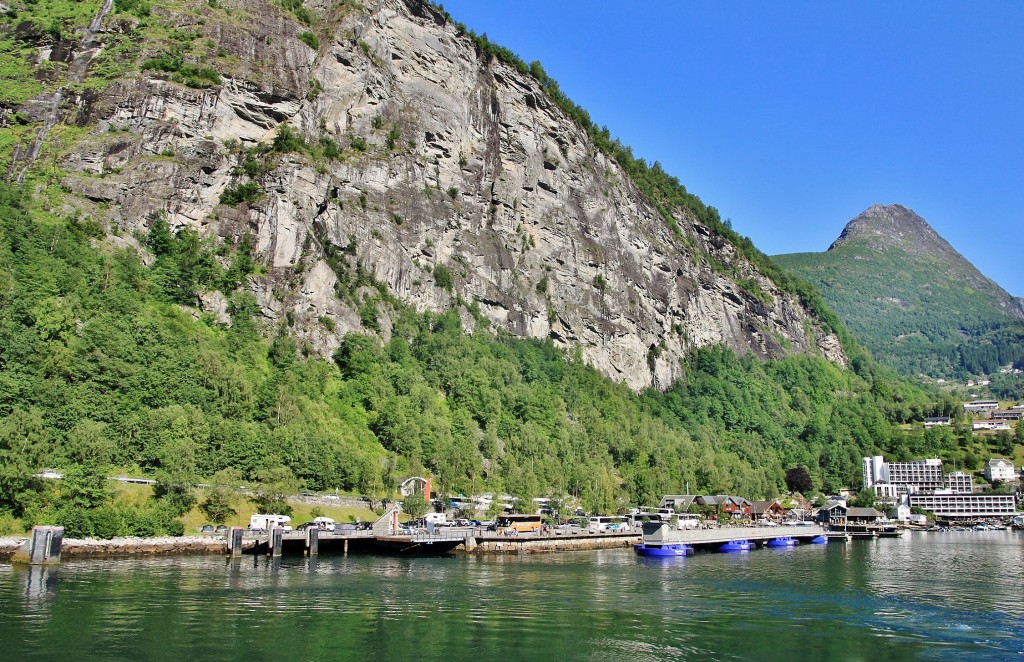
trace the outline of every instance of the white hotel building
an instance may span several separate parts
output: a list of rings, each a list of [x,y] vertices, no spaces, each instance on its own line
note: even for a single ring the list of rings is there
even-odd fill
[[[903,462],[886,463],[882,456],[863,457],[863,476],[865,489],[871,488],[879,498],[896,501],[908,506],[921,508],[943,518],[1009,517],[1016,513],[1016,504],[1014,495],[973,494],[973,475],[966,472],[954,472],[943,476],[941,460],[936,458]],[[1012,463],[1002,460],[1007,464],[1012,467]]]
[[[937,516],[951,518],[1006,517],[1013,516],[1016,512],[1016,503],[1013,495],[1002,495],[980,494],[973,495],[939,494],[909,494],[908,498],[910,507],[918,507],[931,512]]]
[[[862,464],[864,489],[872,489],[879,498],[893,499],[908,493],[934,492],[945,488],[941,460],[936,458],[903,462],[885,462],[883,456],[863,457]]]

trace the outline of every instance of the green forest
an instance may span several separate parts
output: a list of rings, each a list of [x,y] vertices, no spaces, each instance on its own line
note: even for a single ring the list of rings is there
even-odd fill
[[[857,339],[865,345],[879,362],[907,376],[924,375],[964,380],[971,376],[998,374],[1001,367],[1013,364],[1024,368],[1024,322],[1010,318],[992,297],[950,272],[955,268],[932,260],[915,258],[897,250],[878,250],[865,246],[847,244],[823,253],[807,253],[776,256],[775,261],[814,283]],[[1024,398],[1024,391],[1006,391],[1004,397]]]
[[[687,377],[665,392],[632,393],[546,341],[515,339],[492,329],[479,316],[474,334],[465,334],[458,309],[441,314],[418,313],[389,301],[393,330],[388,343],[366,335],[348,334],[330,362],[315,357],[289,335],[287,326],[262,330],[255,301],[241,284],[255,267],[246,241],[229,252],[184,229],[173,235],[159,219],[148,235],[111,242],[96,221],[50,214],[39,201],[8,185],[0,194],[0,509],[27,523],[63,523],[73,531],[174,532],[176,516],[193,505],[192,486],[232,468],[243,481],[385,496],[408,473],[432,473],[440,490],[453,492],[506,491],[518,497],[572,494],[590,511],[612,511],[684,490],[764,497],[784,492],[786,469],[805,465],[819,491],[858,484],[860,457],[869,450],[901,455],[922,450],[896,424],[952,409],[953,405],[872,365],[855,375],[816,357],[796,356],[768,363],[715,346],[695,351],[686,362]],[[157,478],[157,497],[147,509],[131,511],[111,501],[101,478],[115,469]],[[198,291],[214,289],[227,294],[231,324],[222,324],[192,308]],[[64,481],[41,481],[32,475],[48,465],[66,472]]]
[[[536,78],[559,108],[584,128],[596,147],[616,160],[678,236],[678,218],[692,217],[722,237],[838,334],[851,361],[847,370],[816,357],[794,356],[767,362],[717,346],[694,350],[685,360],[685,377],[666,391],[634,392],[601,376],[575,352],[559,350],[549,341],[518,339],[490,326],[474,304],[457,298],[449,311],[423,314],[401,304],[357,262],[355,247],[323,244],[324,257],[340,280],[335,293],[353,306],[370,335],[349,334],[332,357],[322,357],[296,338],[290,316],[268,328],[247,283],[264,269],[253,257],[252,239],[219,242],[185,227],[173,233],[164,218],[147,218],[148,235],[123,235],[100,219],[67,213],[57,156],[28,170],[29,185],[0,184],[0,532],[43,523],[63,524],[69,537],[182,533],[181,516],[197,505],[199,482],[222,486],[246,482],[267,504],[303,489],[390,497],[401,477],[429,473],[442,493],[507,492],[519,498],[570,495],[590,512],[615,512],[629,505],[651,504],[667,493],[733,493],[756,499],[786,492],[786,471],[806,467],[816,492],[859,486],[861,456],[879,452],[898,460],[929,455],[979,462],[968,433],[905,426],[926,416],[958,413],[956,402],[879,366],[851,336],[814,287],[777,267],[658,164],[648,165],[568,99],[542,68],[457,25],[484,58],[497,58]],[[144,68],[190,88],[214,85],[239,62],[197,30],[239,18],[216,2],[164,4],[157,13],[144,0],[117,0],[114,10],[132,31],[110,31],[82,89],[97,89]],[[3,15],[0,67],[10,82],[1,100],[14,109],[58,83],[37,75],[34,56],[42,45],[72,44],[101,2],[22,1]],[[309,146],[296,134],[283,129],[271,144],[238,152],[240,173],[255,179],[287,151],[329,161],[339,157],[339,145],[327,139]],[[116,499],[105,478],[120,472],[157,480],[152,500],[128,504]],[[308,29],[297,37],[314,50],[332,27],[297,0],[275,3]],[[0,137],[0,163],[11,165],[13,145],[34,138],[39,125],[20,112]],[[253,180],[223,191],[223,205],[254,201],[263,193]],[[198,296],[219,291],[227,302],[228,323],[200,310]],[[71,147],[81,127],[57,125],[50,134],[55,153]],[[442,266],[432,272],[437,286],[452,290],[452,275]],[[50,466],[64,474],[61,481],[43,480],[35,474]],[[194,32],[174,26],[184,12],[196,19]],[[979,349],[971,361],[1007,360],[997,344],[994,359]],[[971,326],[986,334],[988,318],[972,316]],[[351,0],[333,7],[339,12],[362,10]]]

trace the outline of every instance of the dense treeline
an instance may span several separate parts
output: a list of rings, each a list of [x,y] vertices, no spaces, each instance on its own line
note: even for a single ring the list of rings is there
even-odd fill
[[[466,336],[458,311],[435,315],[394,308],[390,342],[357,334],[346,336],[332,363],[313,358],[280,327],[269,342],[260,334],[255,300],[239,286],[253,266],[247,241],[230,251],[211,246],[186,229],[172,235],[158,218],[142,241],[154,259],[147,267],[134,247],[112,248],[97,224],[83,218],[58,218],[35,209],[15,190],[0,188],[0,509],[32,522],[57,521],[84,533],[174,531],[174,518],[194,503],[189,486],[232,468],[245,481],[384,494],[407,472],[434,474],[441,489],[463,492],[501,489],[522,497],[573,493],[591,510],[610,510],[685,489],[767,496],[782,491],[786,468],[806,465],[822,490],[855,483],[863,451],[897,449],[904,441],[892,424],[931,413],[926,394],[882,374],[868,374],[871,381],[819,359],[796,356],[768,364],[715,347],[695,352],[686,366],[688,377],[667,392],[634,393],[545,342],[516,339],[484,329]],[[158,477],[158,500],[142,511],[111,504],[101,479],[114,465]],[[191,314],[198,290],[221,289],[229,299],[230,325]],[[70,476],[56,487],[31,477],[43,466],[57,466]]]

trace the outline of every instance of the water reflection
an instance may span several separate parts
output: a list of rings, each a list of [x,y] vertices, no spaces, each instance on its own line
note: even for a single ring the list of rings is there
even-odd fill
[[[16,572],[20,577],[25,608],[29,612],[36,613],[46,611],[52,603],[56,594],[58,578],[57,569],[44,565],[29,565],[27,566],[16,566]]]
[[[28,568],[0,574],[0,651],[19,649],[21,659],[45,659],[64,651],[83,651],[83,659],[409,659],[716,659],[895,659],[936,658],[1007,659],[1024,649],[1024,610],[1015,596],[1024,581],[1020,535],[1005,532],[981,537],[908,536],[902,539],[757,551],[741,555],[702,553],[679,559],[638,558],[631,549],[501,557],[402,558],[367,555],[236,559],[206,558],[66,562],[58,568]]]

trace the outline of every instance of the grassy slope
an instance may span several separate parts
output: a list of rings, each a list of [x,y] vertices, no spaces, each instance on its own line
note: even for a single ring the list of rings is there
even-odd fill
[[[989,293],[978,291],[956,276],[955,267],[938,260],[911,258],[899,251],[884,251],[848,244],[826,252],[780,255],[772,258],[781,266],[813,282],[852,333],[867,346],[881,362],[909,376],[921,373],[936,377],[961,376],[977,366],[1024,358],[1020,350],[991,359],[987,357],[1002,344],[1014,344],[1014,335],[1024,328],[1004,313]]]

